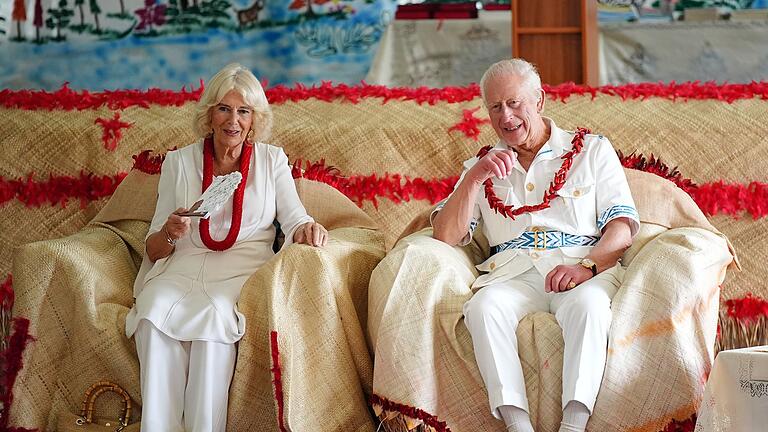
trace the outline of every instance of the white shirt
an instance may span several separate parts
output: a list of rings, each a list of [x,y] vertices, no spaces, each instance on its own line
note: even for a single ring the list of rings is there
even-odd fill
[[[255,143],[244,193],[241,227],[235,243],[231,248],[220,252],[210,250],[200,241],[199,218],[193,218],[190,233],[177,241],[172,255],[152,263],[145,257],[134,287],[135,304],[126,317],[126,333],[130,337],[136,329],[141,318],[149,320],[162,332],[177,340],[203,340],[234,344],[245,332],[245,317],[237,309],[241,288],[251,274],[274,255],[272,247],[275,236],[273,221],[277,219],[285,235],[285,245],[290,244],[295,231],[301,224],[314,221],[306,212],[298,197],[285,153],[280,148],[261,143]],[[171,213],[180,207],[189,208],[202,193],[203,142],[201,141],[176,151],[168,152],[162,167],[158,188],[157,206],[147,236],[159,231]],[[210,235],[215,240],[223,240],[227,235],[231,222],[233,197],[222,208],[210,216]]]
[[[616,218],[625,217],[630,221],[631,232],[634,237],[639,228],[639,218],[620,160],[608,139],[599,135],[587,134],[584,139],[583,149],[574,159],[564,185],[557,193],[557,197],[551,200],[549,208],[516,216],[514,220],[495,213],[490,207],[482,189],[478,192],[468,233],[462,240],[461,245],[468,244],[476,227],[481,224],[483,231],[491,246],[499,245],[518,237],[534,227],[576,235],[599,236],[607,223]],[[515,208],[542,203],[543,196],[563,162],[561,156],[572,149],[571,142],[575,134],[561,129],[549,118],[543,119],[550,124],[551,135],[539,151],[526,172],[519,163],[515,163],[511,174],[503,179],[492,177],[495,194],[508,206],[512,204]],[[479,270],[489,272],[478,279],[472,287],[476,288],[516,276],[534,265],[544,275],[557,265],[565,263],[573,263],[587,255],[591,247],[581,246],[548,250],[518,249],[509,249],[492,256],[485,262],[477,266]],[[464,162],[464,170],[456,186],[460,184],[467,172],[479,159],[475,157]],[[442,208],[447,198],[437,206],[433,215]],[[494,148],[503,149],[507,146],[500,141]]]

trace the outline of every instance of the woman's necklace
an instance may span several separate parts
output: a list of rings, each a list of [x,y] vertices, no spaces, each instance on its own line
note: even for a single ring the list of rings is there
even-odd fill
[[[493,189],[493,183],[490,177],[483,182],[484,188],[485,196],[488,201],[490,208],[504,217],[513,219],[517,216],[524,213],[533,212],[549,208],[551,200],[555,198],[558,192],[563,186],[566,180],[567,175],[572,165],[574,157],[582,151],[584,136],[590,133],[590,130],[585,128],[577,128],[572,142],[572,150],[562,155],[563,161],[560,168],[555,174],[553,180],[544,195],[541,203],[536,205],[524,206],[516,209],[512,206],[505,206],[502,200],[498,198]],[[491,145],[481,148],[477,155],[478,159],[483,157],[492,149]]]
[[[228,233],[224,240],[218,241],[213,239],[210,234],[210,219],[202,219],[199,226],[201,240],[210,250],[219,251],[227,250],[233,246],[239,234],[242,220],[243,200],[245,187],[247,182],[253,145],[247,142],[243,142],[240,158],[240,170],[242,178],[234,193],[231,223]],[[203,172],[202,191],[204,192],[209,187],[213,180],[214,158],[213,138],[206,138],[204,142],[203,157]]]

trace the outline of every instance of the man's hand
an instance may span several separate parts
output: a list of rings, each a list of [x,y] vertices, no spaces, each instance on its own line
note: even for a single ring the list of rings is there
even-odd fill
[[[298,228],[295,232],[293,237],[294,243],[307,244],[312,246],[321,247],[326,245],[328,240],[328,232],[321,224],[314,222],[307,222]]]
[[[564,292],[574,288],[580,284],[593,277],[591,270],[578,264],[572,265],[558,265],[546,275],[544,288],[546,292]]]
[[[505,149],[495,149],[490,151],[471,168],[467,174],[467,178],[479,185],[492,176],[502,179],[511,174],[513,167],[517,160],[516,154],[513,150]]]

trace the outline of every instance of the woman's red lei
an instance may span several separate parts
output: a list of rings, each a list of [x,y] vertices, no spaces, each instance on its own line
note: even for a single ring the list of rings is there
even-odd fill
[[[253,145],[247,141],[243,143],[240,159],[240,170],[242,178],[234,193],[233,202],[232,219],[228,234],[224,240],[220,241],[212,239],[209,229],[210,222],[208,218],[200,220],[200,236],[202,241],[210,250],[219,251],[223,251],[232,247],[237,239],[241,227],[244,191],[247,182]],[[203,172],[202,191],[204,192],[212,182],[213,178],[214,155],[213,138],[206,138],[204,142],[203,161]]]
[[[513,219],[517,216],[524,213],[533,212],[549,208],[551,200],[555,198],[558,192],[564,184],[568,173],[572,165],[574,157],[582,151],[584,136],[590,133],[590,130],[585,128],[577,128],[572,142],[572,150],[562,155],[563,162],[559,169],[555,174],[553,180],[544,195],[541,203],[536,205],[525,206],[515,209],[511,206],[505,206],[502,200],[498,198],[493,189],[493,183],[490,177],[483,182],[485,195],[491,209],[505,217]],[[477,155],[478,159],[483,157],[492,149],[491,145],[481,148]]]

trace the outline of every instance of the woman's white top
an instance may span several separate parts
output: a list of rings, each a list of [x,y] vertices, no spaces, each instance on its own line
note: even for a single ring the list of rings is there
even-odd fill
[[[242,223],[236,242],[231,248],[220,252],[210,250],[202,243],[199,230],[199,218],[193,218],[190,233],[176,242],[175,250],[167,257],[152,263],[145,257],[134,286],[135,304],[126,317],[126,334],[132,337],[141,319],[148,319],[158,329],[172,338],[183,341],[202,340],[233,344],[243,336],[245,328],[245,317],[238,311],[237,306],[242,286],[251,274],[275,254],[272,249],[276,231],[273,221],[277,219],[285,235],[286,246],[292,242],[294,232],[301,224],[314,221],[306,212],[297,194],[286,155],[281,148],[256,142],[252,154],[250,170],[244,193]],[[169,215],[179,207],[188,208],[200,197],[203,171],[203,140],[178,150],[168,152],[162,167],[158,188],[157,206],[147,237],[161,230]],[[210,235],[215,240],[222,240],[227,236],[231,222],[233,199],[231,196],[224,206],[210,216]]]

